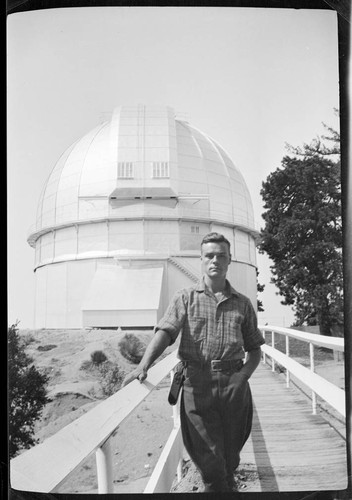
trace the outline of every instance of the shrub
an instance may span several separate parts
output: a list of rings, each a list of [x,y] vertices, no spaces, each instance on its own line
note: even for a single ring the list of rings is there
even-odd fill
[[[43,352],[51,350],[57,347],[57,345],[53,344],[49,344],[42,346],[43,345],[38,346],[37,349],[39,351],[45,351]]]
[[[17,323],[8,328],[8,366],[9,388],[9,452],[10,458],[13,458],[19,450],[29,448],[37,442],[33,438],[35,422],[40,418],[42,410],[48,401],[47,394],[48,375],[40,372],[33,364],[33,360],[25,353],[25,344],[19,339]]]
[[[22,341],[25,347],[26,347],[30,344],[36,342],[36,340],[32,333],[28,333],[23,336],[22,337]]]
[[[78,369],[83,370],[90,370],[92,367],[92,361],[90,360],[84,360],[81,364],[80,368]]]
[[[54,379],[58,378],[62,373],[62,370],[58,367],[50,366],[46,366],[48,367],[43,367],[41,370],[42,373],[47,377],[48,381]]]
[[[111,396],[120,389],[123,380],[125,376],[125,374],[120,368],[117,364],[113,364],[107,361],[99,365],[99,369],[101,377],[101,385],[103,392],[104,396]]]
[[[98,350],[91,353],[91,360],[94,365],[99,365],[107,361],[107,357],[103,351],[99,350]]]
[[[146,347],[144,343],[133,333],[129,333],[124,336],[119,343],[119,348],[122,355],[129,361],[137,365],[141,360],[145,351]]]

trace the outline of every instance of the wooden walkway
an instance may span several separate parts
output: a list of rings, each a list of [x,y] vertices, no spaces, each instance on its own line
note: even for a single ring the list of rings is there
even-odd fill
[[[283,377],[275,373],[267,366],[260,364],[250,381],[254,404],[254,416],[252,433],[241,454],[241,467],[250,470],[256,470],[257,478],[253,487],[258,491],[264,492],[291,491],[343,490],[347,488],[346,442],[336,430],[320,415],[313,415],[310,403],[295,387],[287,388]]]

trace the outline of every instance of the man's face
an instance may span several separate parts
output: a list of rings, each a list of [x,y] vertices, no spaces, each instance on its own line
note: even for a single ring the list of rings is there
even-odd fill
[[[211,279],[225,277],[227,272],[228,267],[231,262],[231,256],[228,245],[224,242],[218,243],[213,242],[209,242],[202,245],[201,252],[201,260],[203,264],[204,273]]]

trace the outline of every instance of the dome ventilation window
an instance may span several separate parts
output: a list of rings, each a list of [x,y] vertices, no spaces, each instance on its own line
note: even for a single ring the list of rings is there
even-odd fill
[[[170,177],[169,168],[169,163],[167,162],[162,161],[158,161],[156,162],[152,162],[152,177],[155,178],[168,178]]]
[[[121,179],[133,179],[134,175],[134,166],[133,162],[118,162],[118,178]]]

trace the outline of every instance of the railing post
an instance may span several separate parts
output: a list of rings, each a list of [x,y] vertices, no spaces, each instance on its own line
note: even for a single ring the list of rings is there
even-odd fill
[[[313,372],[315,372],[314,356],[314,346],[310,341],[309,345],[310,357],[310,370]],[[315,415],[317,412],[316,393],[313,391],[312,392],[312,413]]]
[[[100,448],[96,449],[96,463],[97,467],[98,489],[99,494],[113,493],[113,484],[112,461],[111,448],[110,443],[110,439],[107,439]]]
[[[263,364],[266,364],[266,355],[267,354],[263,353]],[[265,340],[265,329],[263,329],[262,332],[264,340]]]
[[[275,333],[276,332],[272,331],[272,338],[271,342],[273,350],[275,347]],[[275,372],[275,361],[273,357],[271,358],[272,368],[272,372]]]
[[[285,336],[286,350],[286,356],[290,357],[289,356],[290,354],[289,351],[289,336],[287,335]],[[286,387],[289,388],[290,386],[290,373],[288,369],[286,369]]]
[[[177,469],[177,480],[179,483],[182,479],[182,468],[183,470],[182,463],[182,459],[178,462]]]

